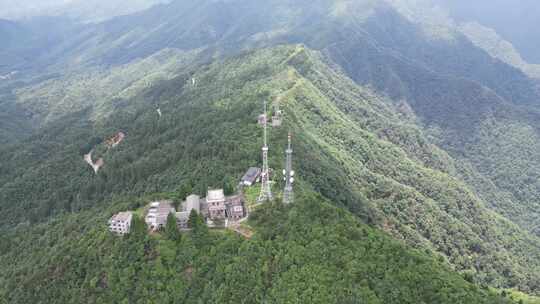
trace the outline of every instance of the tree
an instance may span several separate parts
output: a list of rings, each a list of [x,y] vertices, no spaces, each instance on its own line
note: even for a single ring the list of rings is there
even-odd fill
[[[463,278],[470,283],[474,283],[474,272],[470,270],[468,270],[463,273]]]
[[[130,236],[132,236],[136,238],[143,238],[146,234],[147,231],[145,222],[137,216],[133,216],[133,217],[130,229]]]
[[[206,226],[205,225],[203,218],[194,210],[192,210],[189,217],[188,222],[188,227],[194,230],[199,229],[201,225],[202,226]]]
[[[224,194],[227,195],[231,195],[233,194],[235,190],[234,186],[234,182],[229,178],[225,178],[223,181],[223,186]]]
[[[170,240],[174,241],[178,241],[180,238],[180,233],[178,230],[177,225],[176,218],[173,213],[169,213],[166,224],[165,231],[165,236]]]
[[[198,214],[195,210],[192,210],[188,221],[188,225],[192,230],[191,236],[196,246],[200,247],[206,244],[207,240],[208,232],[208,228],[202,216]]]
[[[191,182],[187,182],[189,183],[183,183],[177,191],[177,196],[179,200],[184,201],[193,191],[191,184]]]

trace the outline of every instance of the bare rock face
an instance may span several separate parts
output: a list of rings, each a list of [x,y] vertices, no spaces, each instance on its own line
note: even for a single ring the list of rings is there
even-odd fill
[[[92,154],[94,150],[93,148],[89,153],[84,155],[84,161],[91,166],[95,173],[96,175],[100,169],[104,164],[104,162],[103,158],[99,158],[98,160],[94,162],[92,158]],[[124,139],[126,135],[126,134],[122,132],[118,132],[113,136],[105,141],[105,144],[108,149],[114,148],[120,144]]]
[[[124,139],[126,135],[122,132],[119,132],[105,142],[108,148],[113,148],[119,145]]]
[[[104,161],[103,158],[98,159],[95,163],[93,162],[92,157],[93,150],[86,154],[84,156],[84,161],[90,165],[94,171],[96,175],[101,167],[104,165]]]

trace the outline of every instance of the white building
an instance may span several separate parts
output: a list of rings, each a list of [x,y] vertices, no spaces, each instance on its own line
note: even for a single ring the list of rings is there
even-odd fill
[[[160,202],[154,202],[150,203],[150,207],[146,216],[145,221],[149,228],[155,231],[158,230],[166,225],[168,215],[171,213],[175,214],[175,210],[170,201],[162,201]]]
[[[206,201],[208,209],[209,216],[211,220],[218,219],[225,219],[226,215],[226,206],[225,202],[226,200],[223,189],[219,189],[215,190],[209,190],[207,193]]]
[[[188,222],[189,224],[189,219],[191,212],[183,211],[179,212],[175,212],[177,213],[175,215],[178,228],[182,229],[186,229],[189,228]]]
[[[183,211],[188,211],[195,210],[198,212],[200,212],[200,198],[198,195],[192,194],[186,198],[186,200],[182,205]]]
[[[276,115],[272,117],[272,124],[271,122],[272,127],[280,127],[282,124],[282,120],[280,115],[276,114]]]
[[[111,232],[119,234],[125,234],[129,233],[132,220],[132,216],[133,217],[131,212],[120,212],[112,217],[109,221],[109,228]]]

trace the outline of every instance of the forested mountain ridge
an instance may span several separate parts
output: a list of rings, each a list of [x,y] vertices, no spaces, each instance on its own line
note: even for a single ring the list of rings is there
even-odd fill
[[[102,208],[62,217],[54,221],[29,228],[21,228],[0,237],[0,264],[4,270],[0,275],[0,303],[140,303],[149,301],[157,303],[238,303],[239,299],[244,303],[363,303],[375,304],[388,303],[490,303],[511,304],[516,302],[470,283],[450,270],[444,263],[419,251],[411,249],[359,221],[347,211],[331,206],[319,196],[307,193],[298,197],[294,205],[286,207],[280,203],[267,206],[253,214],[249,222],[256,230],[254,237],[246,240],[229,232],[213,232],[200,225],[178,238],[148,236],[141,220],[134,224],[134,232],[126,238],[118,238],[105,231],[106,215],[123,208],[137,207],[136,203],[114,202],[115,207],[105,213]]]
[[[132,79],[149,77],[141,62],[154,62],[153,71],[160,73],[175,59],[158,62],[152,59],[162,53],[164,48],[180,49],[179,54],[197,54],[202,62],[237,53],[243,50],[283,43],[300,42],[327,55],[359,84],[373,86],[379,94],[386,94],[414,115],[417,124],[430,131],[433,141],[478,173],[468,177],[478,196],[489,197],[488,205],[533,233],[537,233],[540,226],[539,205],[540,189],[534,182],[539,179],[540,157],[534,147],[540,145],[538,123],[540,98],[536,82],[521,71],[493,57],[470,41],[460,28],[445,20],[435,26],[433,20],[414,22],[414,17],[421,13],[432,13],[429,6],[408,1],[360,1],[356,2],[319,0],[308,5],[301,1],[276,0],[257,3],[250,1],[201,1],[196,3],[179,0],[137,14],[116,18],[100,24],[86,26],[67,41],[52,47],[51,52],[37,58],[43,64],[52,60],[54,68],[79,66],[62,77],[27,86],[15,92],[15,102],[34,116],[34,121],[46,121],[95,103],[95,117],[110,112],[110,107],[102,105],[112,96],[122,97],[123,86],[131,86],[135,92],[147,85]],[[108,94],[88,97],[88,92],[96,85]],[[487,149],[486,143],[496,145],[504,139],[506,149]],[[420,12],[403,13],[412,6]],[[513,157],[524,153],[523,147],[530,147],[523,157]],[[507,130],[497,135],[492,130]],[[174,76],[170,69],[165,78]],[[241,11],[250,11],[246,16],[241,16]],[[109,69],[115,73],[108,77]],[[102,81],[103,77],[114,82]]]
[[[518,68],[531,77],[536,79],[540,79],[540,64],[532,64],[525,61],[522,56],[511,43],[505,40],[495,31],[476,22],[468,22],[460,25],[461,31],[464,34],[476,45],[485,50],[493,57]]]
[[[363,89],[324,62],[324,56],[300,46],[258,51],[198,68],[188,74],[154,85],[132,99],[99,125],[93,124],[88,111],[75,113],[71,118],[55,122],[37,135],[3,153],[2,161],[9,175],[19,178],[1,180],[0,195],[2,202],[17,196],[19,204],[1,206],[5,216],[2,225],[13,225],[26,219],[33,222],[65,212],[76,212],[122,195],[130,196],[175,191],[183,184],[192,184],[196,192],[203,195],[208,186],[214,187],[235,181],[246,167],[259,163],[260,133],[254,118],[260,113],[262,100],[281,100],[287,125],[271,133],[271,164],[273,168],[281,168],[285,134],[289,128],[295,135],[296,166],[307,186],[363,219],[412,245],[446,257],[457,270],[470,272],[477,282],[502,287],[514,286],[529,291],[536,291],[539,240],[491,211],[461,182],[449,175],[456,171],[455,165],[448,155],[429,143],[412,123],[403,123],[393,105],[369,90]],[[88,152],[93,143],[121,129],[128,135],[120,146],[104,155],[105,165],[96,177],[82,160],[82,154]],[[154,109],[158,103],[164,115],[160,119]]]
[[[23,53],[22,60],[7,60],[0,66],[10,77],[1,80],[0,163],[0,229],[13,237],[2,239],[6,261],[33,242],[44,242],[57,249],[57,256],[40,258],[35,247],[24,253],[1,280],[10,284],[10,273],[31,285],[50,290],[47,280],[68,288],[74,299],[83,296],[95,302],[133,300],[123,293],[130,288],[140,288],[139,297],[145,298],[149,288],[141,282],[116,285],[122,297],[116,297],[103,278],[123,266],[109,264],[110,260],[123,259],[117,252],[102,259],[73,250],[75,240],[84,232],[93,231],[84,241],[111,249],[118,244],[98,227],[114,209],[145,203],[136,197],[172,196],[187,184],[202,196],[207,188],[234,184],[246,168],[259,163],[261,138],[255,119],[262,111],[262,101],[280,101],[285,114],[285,126],[271,131],[271,166],[281,171],[286,134],[289,129],[295,134],[295,165],[300,176],[298,189],[301,193],[318,192],[322,197],[310,199],[319,207],[331,202],[343,211],[407,244],[437,258],[442,267],[431,265],[459,290],[457,297],[432,298],[428,290],[411,296],[412,285],[404,285],[399,297],[386,298],[387,286],[378,290],[373,280],[349,288],[378,303],[424,302],[479,301],[477,295],[490,300],[491,295],[448,273],[448,268],[462,273],[469,282],[500,288],[516,288],[529,293],[540,292],[540,214],[539,95],[536,82],[520,70],[484,51],[450,22],[414,21],[415,10],[405,11],[412,1],[302,1],[274,0],[261,3],[241,0],[196,2],[179,0],[132,15],[119,17],[97,24],[78,24],[52,18],[23,24],[0,24],[0,34],[21,30],[22,39],[0,49],[7,57]],[[46,241],[35,236],[19,246],[13,242],[27,231],[52,230],[81,220],[81,214],[89,215],[88,224],[63,241],[49,234]],[[96,176],[81,156],[121,130],[128,136],[116,149],[97,149],[94,153],[106,163]],[[143,243],[155,249],[138,256],[144,275],[151,276],[148,266],[163,262],[151,252],[181,253],[182,249],[147,238]],[[206,274],[196,273],[196,295],[222,284],[222,273],[205,286]],[[310,287],[345,278],[322,275],[334,265],[309,265],[328,281],[308,283]],[[0,291],[14,301],[34,301],[24,289]],[[277,303],[284,298],[266,285],[257,289]],[[262,217],[253,223],[264,234],[279,238],[280,231],[270,233]],[[67,252],[86,261],[62,268]],[[57,274],[72,270],[76,272],[72,286]],[[53,24],[51,42],[40,38],[47,24]],[[38,260],[51,267],[42,271],[26,267]],[[224,293],[204,301],[231,301]],[[273,224],[290,226],[292,219],[279,218]],[[105,263],[112,268],[87,271],[91,266]],[[350,299],[341,288],[333,299]],[[277,241],[269,247],[293,250]],[[317,231],[327,228],[318,222],[309,228]],[[306,200],[290,214],[305,210]],[[80,283],[94,294],[81,294]],[[306,295],[294,294],[287,299],[306,299]],[[64,299],[51,289],[50,298]],[[140,246],[139,241],[119,246]],[[349,220],[333,224],[353,225]],[[166,298],[172,291],[159,293]]]

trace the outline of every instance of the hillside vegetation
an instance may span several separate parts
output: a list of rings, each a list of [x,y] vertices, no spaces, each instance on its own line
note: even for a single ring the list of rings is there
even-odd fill
[[[253,214],[250,221],[256,231],[253,238],[246,240],[230,232],[209,231],[203,224],[196,224],[191,232],[172,239],[166,234],[159,236],[148,236],[140,218],[134,225],[133,232],[125,238],[116,237],[107,232],[104,224],[107,213],[95,210],[62,217],[52,222],[14,231],[0,238],[1,245],[0,303],[81,303],[81,298],[86,303],[245,303],[417,303],[514,303],[486,289],[481,289],[451,271],[444,263],[410,248],[361,223],[347,212],[331,206],[318,196],[300,197],[292,207],[285,207],[280,203],[269,205]],[[122,206],[135,205],[115,202],[115,209]]]
[[[94,116],[113,111],[114,106],[160,80],[178,76],[174,68],[190,69],[186,64],[197,57],[197,62],[208,62],[247,50],[287,43],[301,43],[328,56],[349,77],[362,86],[370,86],[379,96],[387,95],[392,102],[398,105],[408,121],[429,133],[429,141],[436,144],[458,160],[454,177],[466,181],[477,196],[482,197],[490,208],[532,233],[538,234],[539,221],[540,189],[537,184],[540,161],[535,150],[522,157],[522,148],[539,146],[539,95],[536,82],[499,55],[479,46],[493,44],[486,36],[483,41],[456,24],[446,12],[432,8],[431,1],[392,0],[334,1],[327,0],[309,1],[272,0],[261,3],[243,0],[225,1],[193,1],[178,0],[137,14],[115,18],[100,24],[61,26],[65,21],[45,21],[32,25],[29,29],[49,27],[57,29],[51,39],[54,43],[44,46],[39,38],[30,44],[26,58],[33,58],[31,65],[7,64],[6,73],[23,67],[29,75],[45,73],[48,80],[25,84],[14,92],[18,105],[41,121],[60,119],[90,106]],[[508,134],[496,134],[484,127],[493,125],[508,130]],[[505,149],[493,149],[486,146],[498,146],[501,136],[505,142]],[[20,49],[7,47],[6,55],[21,53]],[[0,126],[7,138],[13,128]],[[33,36],[42,37],[38,30]],[[64,76],[50,76],[56,72]]]
[[[199,1],[177,0],[133,14],[112,18],[100,23],[83,23],[63,17],[43,17],[16,22],[0,21],[0,88],[0,267],[0,300],[17,303],[48,302],[86,301],[93,303],[149,302],[156,293],[166,302],[261,302],[286,303],[294,300],[357,303],[356,297],[371,303],[456,303],[509,302],[493,294],[526,298],[518,293],[540,294],[540,91],[531,66],[506,34],[479,25],[467,28],[433,0],[337,0]],[[250,220],[256,236],[248,241],[223,231],[197,231],[171,243],[167,234],[147,236],[141,230],[122,240],[111,237],[104,224],[112,212],[137,208],[155,198],[181,199],[188,191],[204,196],[209,187],[232,189],[248,167],[260,165],[262,132],[256,121],[266,101],[271,107],[278,101],[284,116],[284,126],[270,129],[270,166],[279,174],[283,166],[287,132],[293,132],[294,164],[297,175],[296,194],[303,199],[289,209],[274,205],[263,209]],[[82,157],[91,151],[94,161],[103,158],[104,163],[97,175]],[[126,136],[117,147],[109,147],[105,141],[121,131]],[[240,297],[240,290],[250,292],[250,297]],[[276,174],[276,190],[282,187]]]
[[[1,180],[0,197],[3,201],[16,197],[19,204],[2,206],[4,226],[25,222],[40,222],[50,216],[93,208],[120,195],[140,195],[166,191],[177,191],[182,184],[191,184],[196,192],[203,195],[207,188],[234,183],[247,167],[258,164],[262,136],[255,119],[262,109],[262,100],[280,100],[285,114],[285,126],[271,131],[270,163],[279,172],[282,165],[286,134],[289,129],[295,134],[295,164],[305,185],[364,220],[415,246],[444,257],[458,270],[468,272],[477,282],[503,287],[517,287],[527,291],[537,291],[539,240],[486,208],[485,204],[462,182],[452,177],[456,170],[450,157],[427,141],[413,124],[403,123],[391,103],[356,85],[337,70],[331,69],[320,55],[301,46],[292,46],[258,51],[201,67],[188,76],[181,76],[150,88],[129,101],[129,107],[120,108],[109,118],[94,124],[89,111],[74,113],[71,118],[53,124],[26,142],[10,147],[2,153],[2,163],[7,165]],[[104,152],[105,165],[97,176],[82,160],[82,155],[119,129],[128,135],[119,147]],[[164,114],[160,119],[153,106],[159,103]]]

